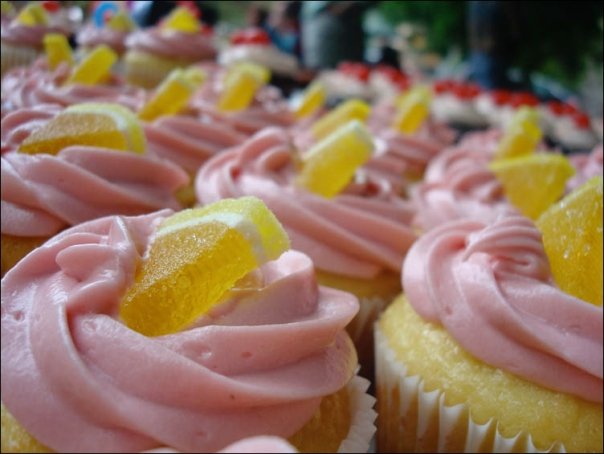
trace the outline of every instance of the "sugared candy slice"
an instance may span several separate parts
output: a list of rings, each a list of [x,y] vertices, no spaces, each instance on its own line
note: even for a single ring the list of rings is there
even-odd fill
[[[155,91],[153,95],[137,114],[139,118],[146,121],[152,121],[161,116],[176,114],[186,106],[191,96],[203,81],[205,76],[202,70],[195,68],[190,68],[186,70],[178,68],[171,72],[168,76]]]
[[[539,126],[539,113],[534,109],[523,105],[512,118],[509,123],[495,153],[494,159],[506,159],[528,155],[534,152],[542,137],[542,132]]]
[[[38,25],[48,25],[48,16],[46,12],[42,6],[37,2],[31,2],[22,9],[17,16],[16,21],[23,25],[30,26],[32,27]]]
[[[66,37],[64,35],[56,33],[45,34],[43,41],[48,63],[50,69],[55,69],[60,63],[65,62],[71,66],[74,62],[72,52]]]
[[[258,89],[261,87],[262,83],[255,73],[241,67],[229,73],[229,76],[225,79],[224,88],[217,103],[217,107],[220,111],[227,112],[239,111],[247,108],[251,103]]]
[[[405,134],[412,134],[416,132],[423,123],[429,114],[430,104],[432,95],[430,89],[424,86],[417,86],[404,95],[398,105],[397,112],[394,121],[394,127]]]
[[[564,156],[547,153],[536,154],[492,162],[489,166],[503,186],[506,195],[510,202],[526,216],[534,220],[547,209],[563,195],[566,182],[575,172],[574,168]]]
[[[297,178],[297,183],[312,192],[327,198],[337,195],[350,181],[358,167],[368,161],[374,149],[374,142],[371,135],[359,120],[351,120],[333,133],[317,143],[302,157],[302,168]]]
[[[105,45],[99,45],[84,58],[73,70],[65,84],[71,84],[76,83],[86,85],[95,85],[107,79],[112,65],[117,61],[118,55],[112,49]]]
[[[537,225],[542,233],[544,246],[555,281],[562,290],[578,298],[600,307],[603,303],[603,179],[600,175],[590,180],[544,212],[538,220]]]
[[[127,13],[123,11],[119,11],[115,14],[107,21],[106,26],[111,29],[122,32],[127,32],[132,30],[136,27],[134,23]]]
[[[326,96],[326,90],[323,84],[317,81],[315,81],[307,87],[294,109],[294,114],[298,119],[307,117],[311,115],[319,109],[325,104]]]
[[[161,26],[164,29],[177,31],[185,33],[198,33],[200,29],[200,23],[188,8],[182,7],[176,7],[162,23]]]
[[[145,150],[145,136],[139,121],[133,113],[125,107],[117,104],[107,103],[86,103],[70,106],[43,126],[35,131],[22,142],[18,151],[31,154],[42,153],[55,154],[64,148],[71,145],[89,145],[136,152],[142,154]]]
[[[340,104],[328,113],[323,116],[312,125],[311,131],[315,139],[319,140],[326,137],[351,120],[358,120],[361,122],[365,122],[370,113],[371,107],[365,102],[358,99],[350,99]]]
[[[289,239],[279,222],[262,201],[254,197],[245,197],[238,199],[225,199],[205,207],[185,210],[175,214],[163,222],[136,276],[135,281],[123,299],[120,314],[125,323],[134,330],[149,336],[154,336],[173,333],[185,328],[219,302],[221,298],[236,282],[267,261],[277,259],[289,246]]]

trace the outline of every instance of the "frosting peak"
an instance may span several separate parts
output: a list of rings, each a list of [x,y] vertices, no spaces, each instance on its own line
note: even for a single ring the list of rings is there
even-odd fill
[[[482,361],[549,388],[572,394],[591,401],[602,402],[603,352],[603,324],[602,309],[562,292],[553,282],[539,232],[531,221],[519,215],[507,215],[490,223],[468,220],[450,222],[425,234],[411,248],[404,263],[402,282],[410,302],[418,313],[429,321],[441,324],[462,347]]]

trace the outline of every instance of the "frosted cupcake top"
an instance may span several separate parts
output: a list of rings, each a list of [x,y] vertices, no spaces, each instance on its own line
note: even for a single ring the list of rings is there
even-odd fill
[[[442,325],[463,348],[482,361],[545,387],[578,396],[589,401],[602,402],[603,388],[603,320],[602,309],[563,292],[554,283],[539,232],[529,219],[519,215],[503,216],[492,222],[465,220],[451,222],[427,232],[410,249],[403,267],[402,280],[409,302],[420,315],[428,321]]]
[[[373,278],[382,271],[400,272],[403,257],[416,236],[408,226],[413,214],[410,204],[398,198],[386,181],[359,180],[333,199],[327,199],[297,187],[295,183],[296,167],[291,137],[285,130],[277,128],[267,128],[254,136],[237,148],[218,155],[208,161],[199,171],[195,183],[195,189],[198,200],[205,204],[225,198],[254,195],[262,199],[285,227],[292,242],[292,247],[309,255],[318,269],[350,277]]]
[[[153,240],[156,226],[172,212],[167,210],[133,218],[113,216],[95,220],[62,232],[26,257],[2,278],[2,400],[12,415],[38,441],[58,452],[140,451],[164,447],[187,452],[213,452],[243,438],[263,434],[289,437],[301,428],[317,410],[322,397],[340,390],[354,374],[357,362],[354,348],[344,328],[358,311],[358,301],[350,294],[317,286],[311,259],[293,250],[253,272],[254,286],[233,289],[223,302],[183,332],[148,338],[126,327],[118,317],[120,301],[133,280],[137,266]]]
[[[212,59],[216,56],[216,52],[213,42],[212,36],[204,33],[185,33],[170,29],[164,29],[160,27],[153,27],[139,30],[129,35],[126,41],[126,47],[130,50],[144,52],[172,59],[180,59],[189,61],[192,63],[201,60]]]
[[[32,155],[18,152],[10,152],[2,155],[2,233],[19,236],[49,236],[68,226],[111,214],[125,214],[129,215],[146,213],[163,208],[179,209],[180,205],[174,195],[175,191],[187,184],[189,179],[186,173],[175,165],[168,162],[137,154],[97,147],[71,146],[62,150],[55,156],[47,154]]]

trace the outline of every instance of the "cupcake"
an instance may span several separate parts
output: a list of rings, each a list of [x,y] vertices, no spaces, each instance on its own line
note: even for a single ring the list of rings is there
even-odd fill
[[[150,156],[101,146],[79,145],[62,147],[56,155],[44,153],[30,154],[20,149],[32,137],[31,133],[38,133],[50,124],[51,119],[42,120],[30,110],[9,115],[3,119],[3,148],[6,121],[10,121],[15,134],[7,140],[11,148],[2,157],[2,270],[3,274],[33,248],[65,228],[92,219],[112,214],[125,214],[130,215],[146,213],[163,208],[179,209],[181,206],[175,195],[176,191],[186,185],[189,179],[186,173],[173,163]],[[135,133],[130,130],[127,135],[131,140]],[[51,111],[56,120],[60,114]]]
[[[187,452],[214,452],[247,437],[267,435],[285,438],[301,452],[366,452],[373,432],[373,398],[364,393],[368,382],[355,376],[356,356],[353,345],[343,328],[359,308],[356,299],[350,294],[317,286],[310,258],[292,250],[256,268],[213,307],[187,327],[154,338],[135,331],[124,323],[123,298],[131,292],[138,265],[148,259],[159,240],[157,228],[172,212],[165,210],[137,217],[110,216],[85,223],[60,233],[19,263],[2,279],[2,397],[7,416],[2,418],[2,448],[26,451],[34,441],[56,452],[74,452],[172,450]],[[19,432],[27,439],[15,440],[7,435]],[[54,308],[58,311],[38,313],[41,308]]]
[[[377,315],[400,290],[400,266],[407,250],[416,237],[408,226],[414,213],[411,204],[398,197],[386,181],[368,178],[361,174],[341,193],[330,200],[298,186],[295,181],[298,164],[290,133],[280,128],[267,128],[237,147],[214,156],[202,166],[196,177],[195,188],[198,201],[204,205],[221,199],[249,195],[260,197],[275,214],[289,234],[293,248],[302,251],[312,259],[316,268],[319,283],[353,293],[360,299],[360,311],[348,328],[359,353],[362,375],[371,376],[372,362],[372,324]]]
[[[393,99],[409,89],[411,82],[405,73],[398,69],[387,65],[378,65],[371,70],[368,82],[372,92],[372,97],[376,103]]]
[[[434,82],[433,90],[435,94],[431,107],[431,110],[436,120],[443,122],[458,129],[462,132],[466,132],[470,130],[481,129],[485,128],[488,124],[486,117],[476,109],[475,101],[481,92],[480,88],[473,84],[448,80]]]
[[[354,62],[341,62],[336,69],[330,70],[323,70],[318,74],[317,79],[326,88],[328,102],[332,104],[339,102],[344,99],[353,98],[357,98],[369,101],[372,99],[372,90],[369,81],[371,70],[368,66],[362,63]]]
[[[173,69],[187,66],[200,61],[213,59],[216,55],[213,40],[212,31],[204,26],[184,7],[178,7],[159,25],[134,32],[126,40],[127,51],[124,56],[125,74],[129,83],[150,89],[158,85]]]
[[[426,233],[411,247],[403,265],[402,282],[405,292],[383,314],[376,326],[376,362],[378,415],[377,452],[599,452],[602,447],[602,309],[561,290],[554,283],[539,231],[529,219],[519,215],[501,217],[491,222],[464,220],[447,223]]]
[[[107,20],[100,23],[96,18],[83,26],[78,32],[76,36],[76,42],[81,53],[85,54],[89,52],[97,46],[103,44],[109,47],[121,57],[126,51],[126,46],[125,41],[129,34],[135,30],[135,24],[124,11],[119,11]]]
[[[19,109],[9,113],[1,118],[1,146],[0,150],[2,154],[11,151],[17,151],[19,146],[32,132],[41,127],[63,110],[61,106],[54,104],[40,104],[35,107]]]
[[[1,36],[1,74],[2,76],[12,68],[20,66],[27,66],[37,58],[42,55],[44,50],[43,39],[46,34],[51,33],[57,33],[68,34],[69,32],[63,25],[53,23],[53,15],[48,13],[39,4],[32,2],[22,9],[18,15],[7,25],[2,25]]]
[[[269,126],[290,127],[296,122],[287,100],[279,89],[271,85],[265,85],[266,81],[262,81],[254,92],[253,96],[250,101],[244,108],[230,111],[226,111],[218,109],[218,103],[226,89],[226,82],[229,72],[224,68],[220,71],[215,71],[213,74],[193,96],[189,104],[198,117],[209,119],[214,122],[225,124],[246,136],[250,136]]]
[[[225,66],[230,66],[237,63],[246,62],[252,62],[263,66],[267,68],[273,73],[280,76],[293,76],[298,72],[299,68],[298,62],[295,56],[285,53],[272,44],[271,40],[267,32],[261,29],[255,28],[236,31],[230,38],[230,45],[221,50],[218,56],[218,62]]]

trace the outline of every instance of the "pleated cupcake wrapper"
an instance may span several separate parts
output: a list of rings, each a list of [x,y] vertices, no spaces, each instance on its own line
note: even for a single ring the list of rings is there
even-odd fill
[[[161,83],[168,74],[175,68],[187,66],[187,62],[179,60],[159,57],[143,52],[129,51],[123,56],[125,77],[129,83],[149,89],[154,88]]]
[[[341,443],[337,453],[365,453],[369,452],[371,440],[376,431],[375,422],[377,415],[374,409],[375,402],[375,398],[367,393],[370,383],[368,380],[362,377],[355,375],[349,382],[346,387],[350,402],[351,420],[350,428],[347,436]]]
[[[538,450],[528,432],[521,432],[512,438],[504,437],[498,429],[498,422],[493,418],[484,424],[478,424],[472,418],[467,404],[449,406],[445,405],[445,393],[439,390],[429,391],[424,390],[424,381],[418,376],[408,376],[406,367],[397,360],[395,352],[391,349],[385,336],[381,333],[376,323],[375,334],[375,345],[378,424],[377,437],[377,447],[379,452],[524,452],[567,452],[561,443],[555,443],[546,451]]]
[[[374,359],[373,326],[375,322],[381,313],[392,300],[377,296],[375,297],[359,297],[359,311],[352,321],[347,325],[347,331],[355,345],[361,366],[361,374],[371,380],[373,379]]]
[[[38,57],[43,54],[40,50],[34,47],[26,46],[14,45],[3,41],[1,45],[1,72],[3,76],[10,69],[20,66],[27,66],[33,62]]]

